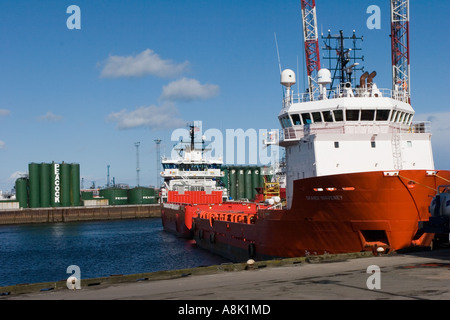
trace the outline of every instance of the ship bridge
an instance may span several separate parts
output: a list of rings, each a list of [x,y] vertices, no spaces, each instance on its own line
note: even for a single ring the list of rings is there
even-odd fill
[[[278,117],[283,130],[281,145],[286,146],[295,141],[301,139],[306,135],[317,133],[365,133],[370,134],[412,132],[429,132],[431,124],[422,122],[414,124],[413,119],[415,113],[411,105],[405,102],[407,98],[394,91],[386,89],[379,89],[375,87],[370,90],[363,88],[347,88],[343,90],[339,89],[331,92],[327,96],[321,95],[318,100],[309,101],[310,95],[306,94],[291,95],[283,99],[283,107]]]
[[[414,110],[408,102],[408,96],[397,91],[380,89],[371,81],[366,83],[361,80],[361,85],[353,89],[350,83],[343,84],[333,91],[327,91],[324,84],[329,83],[319,77],[319,94],[312,99],[310,94],[298,95],[292,94],[290,88],[295,82],[295,74],[290,70],[282,72],[282,83],[286,88],[286,92],[281,110],[278,117],[283,130],[280,136],[280,145],[286,149],[286,185],[288,208],[291,204],[293,185],[295,180],[313,177],[363,172],[410,170],[435,170],[431,144],[430,122],[413,122]]]

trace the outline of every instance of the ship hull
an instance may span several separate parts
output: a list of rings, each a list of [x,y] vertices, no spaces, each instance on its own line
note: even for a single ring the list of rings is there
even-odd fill
[[[430,246],[433,234],[421,234],[418,230],[419,221],[426,221],[429,217],[428,206],[439,185],[446,184],[450,179],[450,171],[440,171],[434,176],[433,172],[422,170],[405,170],[397,172],[371,172],[335,175],[303,179],[294,181],[293,200],[290,210],[258,210],[252,223],[232,222],[229,218],[219,219],[207,219],[201,212],[195,219],[194,238],[199,246],[235,261],[244,261],[249,258],[264,259],[301,256],[317,254],[357,252],[382,248],[386,251],[395,251],[411,246]],[[210,210],[210,216],[215,214]]]
[[[192,221],[196,214],[196,212],[191,204],[187,204],[161,203],[161,214],[162,224],[165,231],[172,233],[180,237],[191,239],[193,236],[191,229],[192,229]]]
[[[263,205],[259,205],[253,202],[240,202],[228,201],[230,202],[205,204],[181,203],[161,203],[161,217],[164,230],[177,236],[189,239],[193,239],[193,220],[197,217],[199,212],[206,210],[229,211],[243,213],[254,213],[257,211],[257,207],[266,207]]]

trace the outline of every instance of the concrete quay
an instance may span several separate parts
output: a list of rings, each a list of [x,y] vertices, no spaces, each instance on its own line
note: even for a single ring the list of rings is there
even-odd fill
[[[53,290],[4,295],[0,299],[15,300],[181,300],[188,300],[195,303],[218,300],[232,301],[241,300],[254,301],[265,300],[270,307],[270,301],[279,300],[450,300],[450,248],[441,250],[410,252],[379,256],[370,256],[366,253],[318,256],[255,262],[253,265],[241,264],[231,264],[182,270],[159,272],[142,275],[126,276],[109,281],[98,279],[82,280],[80,290],[70,290],[63,284]],[[5,288],[0,288],[0,292],[4,292]]]
[[[30,224],[37,223],[71,222],[80,221],[112,220],[123,219],[133,219],[157,217],[161,216],[160,204],[142,204],[138,205],[124,205],[106,206],[64,207],[23,209],[5,210],[0,210],[0,225]]]

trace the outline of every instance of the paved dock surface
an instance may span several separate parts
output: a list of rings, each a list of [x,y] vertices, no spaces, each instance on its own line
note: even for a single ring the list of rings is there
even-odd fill
[[[450,300],[450,249],[399,254],[376,257],[367,257],[329,263],[306,263],[277,267],[270,267],[232,272],[222,272],[204,275],[193,275],[167,280],[144,281],[88,287],[77,290],[58,290],[0,297],[0,299],[23,300],[113,300],[117,299],[132,300],[300,300],[444,300]]]

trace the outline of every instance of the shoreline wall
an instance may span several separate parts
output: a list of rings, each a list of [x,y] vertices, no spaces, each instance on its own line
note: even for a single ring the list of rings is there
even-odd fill
[[[130,219],[160,217],[161,215],[160,204],[147,204],[143,205],[131,205],[109,206],[75,207],[38,208],[29,209],[0,210],[0,225],[11,225],[24,224],[43,223],[66,222],[84,221],[107,220]]]

